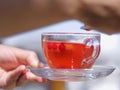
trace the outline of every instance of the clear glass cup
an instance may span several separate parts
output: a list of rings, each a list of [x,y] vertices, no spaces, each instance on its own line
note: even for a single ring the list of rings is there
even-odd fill
[[[52,32],[45,32],[47,33],[42,33],[42,44],[43,52],[45,56],[46,61],[49,67],[52,68],[57,68],[72,69],[91,68],[95,62],[99,55],[100,51],[100,34],[98,33],[68,33]]]
[[[94,65],[100,53],[100,34],[96,33],[70,33],[52,32],[45,32],[47,33],[42,33],[42,41],[43,53],[46,59],[46,62],[49,64],[45,66],[40,68],[33,68],[29,67],[28,69],[35,74],[48,79],[50,80],[59,81],[77,81],[77,82],[100,78],[103,77],[105,77],[111,74],[115,69],[114,67],[108,66]]]

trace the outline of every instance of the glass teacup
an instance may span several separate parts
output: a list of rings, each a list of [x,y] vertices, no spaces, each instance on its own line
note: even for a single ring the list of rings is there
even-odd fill
[[[100,34],[96,33],[68,33],[52,32],[48,32],[46,33],[42,33],[42,44],[43,52],[45,56],[45,58],[49,67],[52,68],[62,68],[66,69],[67,68],[74,69],[87,68],[91,68],[95,62],[99,55],[100,51]]]

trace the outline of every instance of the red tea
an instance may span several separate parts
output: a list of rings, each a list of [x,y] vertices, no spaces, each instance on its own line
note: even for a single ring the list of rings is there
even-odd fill
[[[95,60],[98,55],[94,56],[94,59],[92,55],[93,55],[94,51],[94,47],[93,45],[89,46],[85,45],[85,44],[65,42],[43,42],[44,53],[47,60],[47,62],[51,68],[89,68],[94,64]],[[99,50],[98,53],[99,55]]]

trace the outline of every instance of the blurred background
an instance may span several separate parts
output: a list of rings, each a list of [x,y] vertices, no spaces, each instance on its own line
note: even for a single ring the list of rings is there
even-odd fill
[[[112,66],[116,68],[116,70],[110,75],[104,78],[96,79],[88,81],[76,82],[66,82],[52,81],[48,80],[48,82],[44,83],[38,83],[32,82],[24,86],[15,88],[15,90],[120,90],[120,69],[119,71],[120,65],[120,44],[120,34],[118,34],[108,35],[100,32],[98,33],[101,33],[101,51],[100,55],[97,60],[95,64],[97,65]],[[24,49],[31,50],[35,51],[38,55],[40,59],[43,63],[46,63],[43,54],[41,44],[41,33],[44,32],[83,32],[85,31],[79,28],[84,25],[82,22],[74,20],[68,20],[70,21],[66,21],[54,24],[45,27],[34,29],[36,30],[30,30],[32,31],[22,33],[8,37],[5,38],[1,40],[1,43],[7,45],[16,47]],[[89,32],[98,32],[95,30],[93,30]]]

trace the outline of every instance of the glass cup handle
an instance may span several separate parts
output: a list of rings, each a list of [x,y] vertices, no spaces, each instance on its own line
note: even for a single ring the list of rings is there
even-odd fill
[[[86,39],[85,39],[84,43],[87,44],[85,45],[90,47],[93,46],[93,52],[91,56],[85,59],[86,62],[89,63],[95,61],[98,56],[100,52],[100,41],[99,43],[98,39],[94,38],[96,37],[92,38],[91,37]]]

